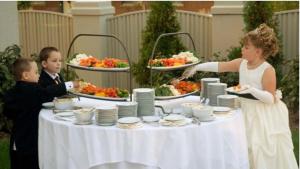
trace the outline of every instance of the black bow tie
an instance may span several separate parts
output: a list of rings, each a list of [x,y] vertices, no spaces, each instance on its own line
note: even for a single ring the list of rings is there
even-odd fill
[[[56,84],[62,83],[61,82],[59,78],[59,76],[56,76],[54,80]]]

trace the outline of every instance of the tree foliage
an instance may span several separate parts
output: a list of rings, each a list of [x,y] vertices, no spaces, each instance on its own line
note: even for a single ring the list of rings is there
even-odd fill
[[[138,62],[133,64],[133,73],[135,77],[136,82],[143,86],[148,86],[150,83],[150,71],[147,67],[148,62],[151,56],[154,45],[156,40],[161,34],[166,33],[177,32],[180,30],[180,26],[176,16],[176,12],[174,7],[170,1],[165,1],[161,2],[151,2],[150,7],[151,11],[147,19],[147,24],[145,28],[142,33],[142,47],[140,50],[140,56]],[[155,56],[159,56],[157,58],[169,57],[174,54],[176,54],[185,49],[181,42],[179,38],[175,36],[168,36],[162,38],[159,42],[156,49]],[[166,82],[168,78],[173,77],[175,72],[168,72],[166,73],[161,72],[153,74],[153,81],[156,86],[160,83]]]
[[[17,45],[14,45],[7,47],[5,50],[0,52],[0,99],[0,131],[3,130],[7,130],[9,129],[11,124],[3,114],[2,112],[3,110],[3,97],[6,91],[7,92],[13,85],[14,87],[15,82],[14,78],[11,71],[12,71],[11,68],[16,59],[17,59],[22,56],[20,54],[21,50]]]

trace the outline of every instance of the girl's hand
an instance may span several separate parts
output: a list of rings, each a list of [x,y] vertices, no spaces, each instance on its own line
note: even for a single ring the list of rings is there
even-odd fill
[[[243,94],[251,93],[249,94],[251,94],[259,100],[265,103],[269,104],[273,104],[275,100],[274,99],[273,95],[269,92],[265,90],[258,89],[254,87],[250,87],[249,85],[249,88],[238,93]]]
[[[184,79],[186,79],[193,76],[196,72],[197,70],[196,66],[192,66],[194,67],[190,67],[186,69],[183,73],[181,77]]]

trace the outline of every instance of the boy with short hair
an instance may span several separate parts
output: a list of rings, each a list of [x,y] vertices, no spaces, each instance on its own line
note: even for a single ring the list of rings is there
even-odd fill
[[[13,121],[13,127],[11,135],[10,145],[11,169],[38,169],[38,119],[39,113],[42,107],[42,103],[52,101],[56,97],[64,95],[67,91],[64,82],[56,85],[51,85],[45,88],[40,86],[38,83],[39,76],[38,72],[38,68],[36,62],[30,59],[23,58],[19,58],[14,62],[13,67],[13,73],[16,80],[15,86],[5,94],[4,99],[4,114]]]
[[[57,48],[53,47],[46,47],[42,49],[39,54],[39,58],[41,63],[42,69],[41,74],[39,80],[39,84],[43,87],[47,87],[47,86],[61,83],[65,83],[68,88],[72,88],[72,82],[65,82],[63,78],[60,74],[62,62],[62,57],[60,52]]]

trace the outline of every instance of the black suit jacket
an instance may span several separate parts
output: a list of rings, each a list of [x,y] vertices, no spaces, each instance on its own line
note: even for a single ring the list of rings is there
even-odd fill
[[[18,81],[15,86],[4,95],[4,115],[13,120],[13,127],[11,137],[11,149],[14,141],[18,152],[36,152],[38,147],[38,119],[39,113],[42,107],[42,103],[52,101],[56,97],[66,94],[66,88],[64,83],[57,85],[52,85],[45,88],[41,87],[38,83],[33,83],[21,81]]]
[[[52,77],[47,73],[43,70],[42,70],[39,78],[39,82],[38,82],[42,87],[46,87],[50,85],[56,85],[56,83],[54,79],[52,79]],[[59,74],[59,78],[62,84],[63,82],[64,84],[64,80],[63,77]]]

